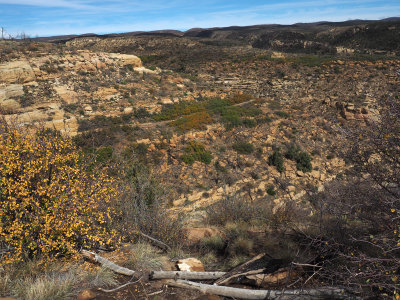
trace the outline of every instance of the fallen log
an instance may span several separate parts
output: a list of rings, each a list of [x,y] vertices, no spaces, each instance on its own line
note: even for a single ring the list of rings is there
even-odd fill
[[[254,290],[212,285],[177,279],[176,281],[172,280],[168,281],[168,285],[170,286],[195,290],[205,293],[234,298],[239,299],[274,299],[285,300],[328,299],[361,299],[359,298],[347,293],[345,289],[334,287],[324,287],[312,289],[277,290]]]
[[[83,256],[91,261],[96,263],[100,263],[103,267],[107,268],[115,272],[116,273],[128,276],[134,276],[137,272],[134,271],[118,265],[104,258],[93,252],[88,251],[86,250],[82,250],[81,252]]]
[[[150,275],[150,279],[176,279],[197,280],[214,280],[219,278],[225,274],[227,273],[223,272],[199,272],[177,271],[153,271]]]
[[[150,236],[141,232],[138,232],[138,234],[139,234],[143,237],[150,241],[154,246],[156,246],[165,251],[170,251],[171,249],[171,247],[166,244],[165,243]]]

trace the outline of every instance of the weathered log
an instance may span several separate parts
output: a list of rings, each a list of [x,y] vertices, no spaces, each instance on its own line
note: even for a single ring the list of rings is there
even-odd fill
[[[93,252],[88,251],[86,250],[82,250],[81,252],[83,256],[93,262],[99,263],[104,267],[109,269],[115,272],[116,273],[128,276],[133,276],[137,273],[135,271],[119,266],[116,264],[104,258]]]
[[[170,251],[171,249],[171,247],[166,244],[165,243],[150,236],[141,232],[138,232],[141,236],[147,239],[154,245],[165,251]]]
[[[195,290],[205,293],[234,298],[239,299],[275,299],[286,300],[326,299],[361,299],[359,298],[347,293],[344,289],[335,287],[324,287],[313,289],[276,290],[252,290],[239,288],[235,288],[223,286],[210,285],[177,279],[176,281],[172,280],[168,281],[168,285],[175,287],[184,288]]]
[[[176,279],[197,280],[214,280],[219,278],[225,274],[225,272],[198,272],[178,271],[153,271],[150,275],[150,279]]]

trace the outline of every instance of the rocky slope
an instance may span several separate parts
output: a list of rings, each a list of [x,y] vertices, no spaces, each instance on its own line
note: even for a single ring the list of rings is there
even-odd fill
[[[375,100],[384,95],[393,95],[397,92],[400,60],[355,60],[350,57],[330,58],[295,56],[277,52],[269,54],[263,50],[251,49],[246,46],[217,46],[182,38],[166,37],[114,37],[109,39],[89,38],[74,40],[56,48],[37,44],[36,48],[53,50],[32,51],[32,46],[16,55],[6,57],[0,65],[0,100],[3,113],[7,119],[15,119],[22,124],[43,123],[46,127],[59,130],[73,136],[78,135],[77,142],[84,147],[93,146],[97,148],[111,147],[117,152],[133,149],[155,172],[163,184],[169,187],[168,197],[171,206],[178,210],[193,211],[195,216],[202,216],[203,208],[219,200],[227,193],[234,193],[250,200],[267,199],[275,209],[288,197],[300,202],[307,189],[323,189],[323,184],[346,171],[346,163],[336,157],[341,144],[337,137],[338,124],[349,122],[367,123],[376,116]],[[182,130],[173,120],[192,118],[192,113],[179,113],[174,118],[156,119],[167,109],[183,103],[194,106],[214,97],[225,98],[236,94],[249,94],[245,103],[223,109],[239,114],[232,124],[225,112],[218,113],[207,108],[203,113],[209,115],[207,121]],[[284,171],[280,172],[269,161],[271,155],[278,147],[284,153],[294,144],[312,157],[312,169],[305,172],[298,169],[295,161],[288,159],[283,160]],[[187,164],[182,158],[190,142],[200,143],[211,155],[211,161]],[[241,152],[234,148],[237,143],[251,144],[251,151]],[[175,69],[176,61],[186,64],[183,72],[179,73],[167,69]],[[193,61],[189,59],[203,49],[208,49]],[[133,54],[133,50],[138,51],[143,60]],[[114,53],[119,49],[128,54]],[[76,49],[87,47],[91,50]],[[188,59],[180,61],[183,56]]]

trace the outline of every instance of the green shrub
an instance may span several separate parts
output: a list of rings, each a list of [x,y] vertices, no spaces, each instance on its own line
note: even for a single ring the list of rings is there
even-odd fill
[[[232,147],[237,153],[242,154],[251,154],[254,150],[254,146],[251,144],[247,142],[243,141],[238,141],[232,145]]]
[[[164,105],[162,111],[158,114],[153,116],[153,118],[157,121],[169,120],[173,120],[181,116],[183,116],[203,111],[205,111],[204,103],[194,101],[190,101],[188,102],[181,102],[169,105]]]
[[[113,148],[110,146],[106,146],[108,147],[103,147],[97,150],[96,153],[96,162],[99,163],[103,163],[111,159],[113,154]]]
[[[189,142],[189,146],[185,148],[185,154],[181,157],[183,162],[190,165],[197,161],[204,162],[202,163],[209,164],[212,160],[212,156],[211,152],[207,151],[204,146],[203,144],[194,141],[190,141],[192,142]]]
[[[135,242],[141,237],[136,233],[141,232],[149,235],[166,243],[171,246],[179,244],[185,239],[185,234],[183,231],[183,220],[182,216],[172,216],[167,209],[168,203],[166,196],[166,191],[154,176],[149,168],[141,162],[134,161],[123,170],[125,177],[124,183],[120,188],[122,193],[118,208],[122,215],[118,225],[128,239]]]
[[[279,111],[275,112],[276,115],[282,118],[287,118],[291,115],[289,113],[282,111]]]
[[[253,119],[248,119],[246,118],[242,120],[243,127],[244,126],[248,128],[252,128],[256,126],[257,125],[257,121]]]
[[[299,154],[301,150],[299,147],[293,144],[292,145],[291,144],[285,154],[285,158],[292,160],[296,160],[296,159]]]
[[[310,172],[312,169],[311,158],[308,153],[304,152],[300,152],[297,157],[296,160],[296,166],[298,170],[305,172]]]
[[[196,101],[182,102],[163,106],[162,112],[152,117],[157,121],[168,120],[176,120],[171,124],[183,130],[192,129],[199,129],[203,128],[205,124],[213,122],[215,120],[210,116],[212,116],[221,120],[227,130],[240,126],[253,127],[256,125],[256,121],[249,119],[241,119],[244,117],[254,117],[262,113],[262,111],[255,107],[247,107],[234,106],[234,104],[243,102],[252,97],[248,95],[242,95],[238,96],[232,96],[232,98],[225,99],[219,98],[213,98],[200,101]],[[204,121],[199,122],[198,119],[207,119]]]
[[[126,147],[126,148],[124,151],[124,155],[127,156],[132,153],[134,153],[136,157],[136,158],[141,159],[145,158],[147,154],[149,145],[148,145],[144,143],[133,143]]]
[[[74,103],[70,104],[66,104],[61,107],[65,110],[64,111],[71,113],[74,113],[77,109],[79,106],[78,104]]]
[[[140,108],[135,110],[134,113],[135,118],[139,119],[143,119],[147,118],[151,116],[151,114],[146,108],[142,107]]]
[[[224,99],[218,98],[214,98],[207,101],[205,107],[206,105],[207,110],[208,110],[222,114],[224,108],[227,107],[231,106],[233,104],[229,101]]]
[[[217,172],[226,173],[227,171],[226,167],[221,166],[221,165],[217,160],[214,165]]]
[[[284,171],[283,158],[279,148],[275,150],[274,151],[269,157],[268,160],[268,164],[276,167],[279,172],[283,172]]]
[[[186,131],[194,129],[205,129],[205,125],[212,123],[213,121],[212,117],[206,112],[199,112],[190,115],[184,116],[170,123],[172,125],[176,127],[180,130],[182,131]]]
[[[229,96],[227,99],[230,103],[235,104],[241,103],[249,101],[254,98],[251,95],[247,94],[236,94]]]
[[[300,147],[299,147],[295,145],[290,145],[285,155],[286,158],[296,161],[296,169],[305,172],[310,172],[312,169],[311,158],[309,154],[305,152],[301,151]]]
[[[213,250],[218,252],[219,251],[223,250],[225,247],[225,242],[223,238],[219,235],[214,235],[216,236],[204,237],[201,241],[201,245],[206,248],[213,251]]]
[[[270,185],[270,187],[269,185],[266,191],[268,195],[274,196],[276,195],[276,191],[274,190],[274,186]]]
[[[240,119],[239,115],[235,114],[231,114],[233,115],[229,115],[223,116],[222,121],[224,124],[226,130],[230,130],[241,125],[242,123],[241,119]]]
[[[258,206],[251,202],[246,200],[241,197],[240,198],[235,194],[231,195],[226,195],[219,201],[207,207],[205,211],[206,213],[206,220],[208,224],[215,225],[224,225],[229,222],[249,222],[252,220],[259,218],[262,212]]]
[[[254,244],[253,240],[248,237],[242,236],[240,236],[232,242],[229,246],[228,251],[231,256],[240,255],[250,255],[253,249],[254,245]]]

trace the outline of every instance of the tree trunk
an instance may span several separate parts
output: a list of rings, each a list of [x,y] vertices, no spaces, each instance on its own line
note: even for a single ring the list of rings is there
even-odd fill
[[[219,278],[225,274],[225,272],[198,272],[178,271],[153,271],[150,275],[150,279],[176,279],[197,280],[214,280]]]
[[[102,266],[107,268],[115,272],[116,273],[128,276],[132,276],[136,274],[136,272],[132,270],[119,266],[116,264],[100,256],[93,252],[82,250],[82,255],[91,261],[94,262],[100,263]]]
[[[138,232],[140,235],[148,240],[154,245],[165,251],[171,251],[171,247],[166,244],[165,243],[150,236],[141,232]]]
[[[254,290],[211,285],[182,280],[178,280],[174,281],[172,280],[168,282],[169,286],[191,289],[201,291],[201,292],[211,294],[239,299],[273,299],[286,300],[327,299],[360,299],[360,298],[347,294],[344,289],[332,287],[326,287],[314,289],[281,290]]]

